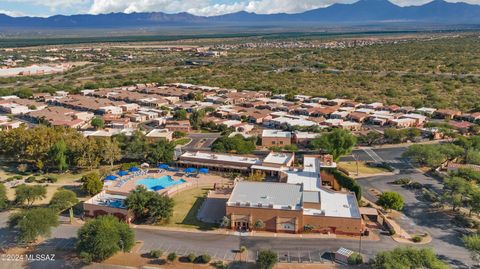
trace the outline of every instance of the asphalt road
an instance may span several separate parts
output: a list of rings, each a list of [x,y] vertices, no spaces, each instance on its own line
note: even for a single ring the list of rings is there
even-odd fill
[[[432,247],[441,257],[444,260],[456,268],[466,268],[474,264],[468,252],[464,247],[460,239],[467,231],[452,224],[450,215],[444,213],[440,213],[427,202],[422,199],[420,191],[414,191],[391,183],[398,178],[407,177],[422,184],[430,189],[439,193],[442,191],[443,186],[437,179],[429,176],[416,169],[405,159],[400,156],[406,147],[392,148],[373,149],[375,154],[366,154],[370,157],[360,156],[373,159],[370,155],[377,156],[398,170],[398,174],[390,176],[378,176],[358,179],[359,184],[362,186],[363,196],[369,200],[376,201],[377,198],[372,189],[380,191],[394,191],[400,193],[403,197],[405,201],[405,206],[401,216],[398,221],[400,225],[410,233],[416,234],[427,233],[432,237],[432,241],[428,246]]]

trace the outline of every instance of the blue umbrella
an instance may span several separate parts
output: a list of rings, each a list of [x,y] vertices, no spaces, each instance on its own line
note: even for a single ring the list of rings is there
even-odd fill
[[[137,172],[141,170],[137,167],[132,167],[128,170],[131,172]]]
[[[201,168],[200,167],[199,172],[204,174],[208,174],[209,170],[208,168]]]
[[[117,175],[122,176],[128,175],[128,172],[123,170],[119,170],[121,171],[117,172]]]
[[[106,180],[113,180],[117,179],[117,177],[113,175],[109,175],[104,178]]]
[[[192,168],[187,168],[183,171],[186,173],[195,173],[197,170],[198,169]]]
[[[158,168],[163,169],[168,169],[169,167],[169,165],[167,164],[160,164],[158,167]]]
[[[156,191],[164,189],[165,188],[159,185],[157,186],[155,186],[151,188],[153,191]]]

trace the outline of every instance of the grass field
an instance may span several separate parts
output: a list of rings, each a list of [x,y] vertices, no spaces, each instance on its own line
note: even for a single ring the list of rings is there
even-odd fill
[[[176,145],[185,145],[189,143],[192,139],[190,138],[181,138],[174,141],[175,146]]]
[[[370,175],[388,172],[390,172],[386,169],[385,169],[377,167],[373,167],[369,166],[364,162],[359,162],[358,170],[359,174],[368,175]],[[351,175],[356,175],[357,171],[357,167],[356,162],[339,162],[338,166],[344,169],[345,169],[351,173]]]
[[[165,225],[167,226],[200,229],[201,230],[209,230],[214,228],[214,224],[205,223],[197,220],[196,215],[200,207],[205,199],[209,189],[203,188],[196,188],[188,190],[184,191],[178,194],[173,197],[175,203],[173,216],[171,217],[170,221],[171,222]]]

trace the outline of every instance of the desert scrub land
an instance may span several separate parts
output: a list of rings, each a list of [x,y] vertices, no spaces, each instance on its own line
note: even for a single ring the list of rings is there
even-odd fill
[[[216,58],[208,57],[200,58],[193,52],[163,52],[153,48],[119,47],[104,47],[101,53],[109,57],[98,55],[91,65],[68,72],[64,74],[34,77],[23,77],[19,80],[7,79],[0,80],[0,95],[19,93],[24,96],[36,92],[52,92],[56,90],[66,90],[73,93],[86,88],[114,87],[151,82],[163,83],[168,82],[181,82],[233,88],[240,90],[267,90],[276,93],[298,93],[331,98],[339,97],[352,98],[362,102],[380,101],[389,104],[420,106],[431,106],[439,108],[458,108],[465,111],[479,110],[480,96],[476,92],[480,86],[480,40],[476,34],[461,34],[442,38],[421,38],[397,43],[379,44],[361,47],[342,48],[235,48],[228,50],[228,55]],[[188,59],[200,59],[208,62],[207,65],[192,66],[187,64]],[[80,55],[69,55],[75,52],[67,51],[67,59],[79,61],[86,60]],[[229,43],[221,39],[208,39],[212,46],[223,42]],[[122,59],[122,55],[131,55],[132,59],[128,60]],[[255,42],[267,42],[272,41],[267,39],[259,39]],[[22,50],[28,55],[39,52]],[[312,38],[309,42],[320,42]]]

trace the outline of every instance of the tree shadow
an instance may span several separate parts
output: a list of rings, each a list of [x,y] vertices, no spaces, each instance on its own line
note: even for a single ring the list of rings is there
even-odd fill
[[[149,259],[148,264],[157,265],[163,265],[167,264],[167,261],[165,259],[161,258],[158,258],[154,259],[150,260]]]
[[[195,201],[183,220],[177,224],[196,226],[198,230],[206,231],[211,230],[213,230],[216,226],[212,224],[203,222],[197,219],[197,214],[201,206],[206,199],[206,197],[199,196]]]

